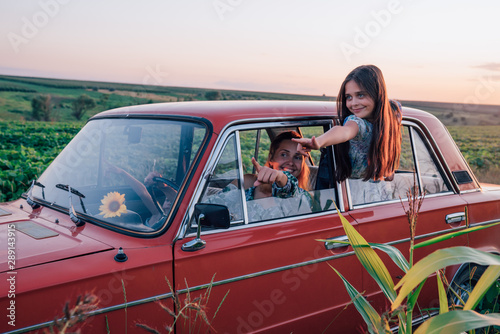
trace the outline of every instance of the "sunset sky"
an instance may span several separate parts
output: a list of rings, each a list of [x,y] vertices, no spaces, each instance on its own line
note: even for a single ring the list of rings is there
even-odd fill
[[[500,2],[496,0],[421,0],[346,1],[328,0],[176,0],[49,0],[23,1],[0,0],[0,74],[207,88],[244,90],[321,95],[336,95],[342,81],[351,69],[362,64],[375,64],[383,70],[391,97],[396,99],[481,104],[500,104]]]

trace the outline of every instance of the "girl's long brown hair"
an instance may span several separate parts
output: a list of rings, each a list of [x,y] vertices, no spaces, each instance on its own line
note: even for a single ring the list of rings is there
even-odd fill
[[[272,141],[270,146],[268,158],[265,164],[266,167],[271,167],[270,161],[273,159],[274,155],[279,147],[282,141],[286,140],[290,140],[293,138],[303,138],[300,134],[294,131],[288,131],[280,134]],[[308,185],[310,170],[306,162],[305,158],[303,158],[301,172],[297,178],[299,187],[305,190],[309,190]]]
[[[373,114],[373,133],[368,155],[368,165],[362,180],[382,180],[387,177],[391,177],[399,166],[401,150],[401,110],[398,104],[389,100],[387,92],[384,78],[380,69],[373,65],[364,65],[356,68],[350,72],[342,84],[337,99],[337,108],[338,116],[342,125],[347,117],[352,114],[348,109],[346,105],[345,87],[348,81],[354,80],[359,86],[365,90],[375,103]],[[336,174],[339,182],[351,176],[352,168],[348,153],[350,145],[348,141],[338,145],[339,150],[336,156],[337,166]]]

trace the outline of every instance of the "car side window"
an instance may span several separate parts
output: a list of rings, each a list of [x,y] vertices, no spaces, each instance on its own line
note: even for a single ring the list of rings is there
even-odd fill
[[[438,166],[437,161],[431,151],[425,143],[421,135],[417,131],[413,130],[414,134],[413,136],[415,144],[415,147],[418,164],[420,187],[427,194],[433,194],[445,192],[449,192],[451,188],[449,184]]]
[[[424,141],[421,134],[412,126],[404,125],[402,131],[402,147],[399,167],[396,171],[392,180],[373,182],[364,182],[360,180],[349,179],[349,183],[352,205],[360,205],[394,200],[405,199],[408,191],[414,186],[415,182],[428,194],[433,194],[450,191],[450,186],[443,174],[432,151]]]
[[[259,222],[335,209],[336,189],[332,188],[317,189],[316,184],[320,160],[327,158],[317,151],[309,159],[296,152],[297,144],[288,139],[290,155],[279,152],[274,153],[275,159],[270,159],[270,153],[271,143],[282,134],[286,135],[292,132],[299,135],[310,136],[322,133],[325,129],[321,126],[300,127],[295,126],[283,128],[265,128],[247,129],[236,131],[228,137],[225,145],[205,188],[200,202],[226,205],[230,211],[231,225],[238,225]],[[255,158],[262,168],[267,165],[270,169],[280,169],[285,166],[285,170],[288,174],[288,183],[283,189],[271,184],[256,185],[256,171],[251,158]],[[325,177],[330,178],[331,168],[322,172]],[[284,164],[276,163],[281,158],[290,160]],[[300,166],[300,172],[297,171],[296,166]],[[270,166],[269,160],[274,161]],[[333,166],[325,163],[324,166]]]

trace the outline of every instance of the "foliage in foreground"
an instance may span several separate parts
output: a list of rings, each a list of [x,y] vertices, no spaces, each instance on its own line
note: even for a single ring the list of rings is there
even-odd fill
[[[71,329],[71,333],[80,333],[85,321],[89,317],[90,313],[98,308],[99,300],[95,294],[88,293],[83,296],[78,296],[75,305],[70,308],[69,302],[66,303],[63,310],[63,317],[59,319],[55,319],[49,326],[49,328],[44,330],[44,334],[66,334]]]
[[[420,247],[428,246],[461,234],[472,232],[500,224],[470,228],[437,237],[414,245],[414,232],[418,213],[423,197],[418,198],[418,187],[413,187],[414,191],[408,192],[409,208],[406,212],[410,223],[411,236],[410,259],[409,263],[397,248],[387,245],[369,244],[339,212],[342,223],[350,244],[353,248],[358,259],[379,286],[391,305],[390,313],[380,316],[370,304],[336,269],[332,267],[342,280],[351,298],[353,303],[365,322],[370,333],[391,333],[389,320],[397,318],[398,334],[412,334],[412,326],[413,310],[417,303],[418,296],[424,284],[429,276],[435,273],[438,281],[438,293],[440,306],[439,314],[427,320],[416,329],[415,334],[434,333],[459,333],[489,326],[500,326],[500,313],[482,314],[474,311],[492,285],[497,283],[500,273],[500,256],[491,254],[467,247],[454,247],[437,250],[413,265],[413,250]],[[476,263],[483,266],[489,266],[476,284],[466,301],[462,301],[461,305],[452,305],[453,310],[449,311],[448,300],[440,271],[446,267],[463,263]],[[387,253],[390,257],[405,273],[404,277],[395,285],[386,267],[374,249],[378,249]],[[458,295],[450,285],[449,291]],[[494,302],[498,303],[498,292]]]
[[[187,281],[185,281],[187,293],[184,299],[180,298],[179,294],[175,291],[167,278],[165,278],[172,294],[174,310],[170,308],[160,301],[156,303],[173,319],[171,325],[165,325],[165,329],[167,333],[172,333],[174,330],[177,323],[183,322],[183,328],[191,333],[200,333],[204,327],[206,333],[213,329],[212,324],[216,317],[219,310],[226,298],[230,290],[228,290],[215,311],[211,319],[208,316],[208,308],[207,306],[209,302],[215,275],[214,275],[204,294],[194,297],[188,286]],[[136,323],[136,327],[143,329],[149,333],[160,334],[161,332],[155,328],[153,328],[146,324]]]

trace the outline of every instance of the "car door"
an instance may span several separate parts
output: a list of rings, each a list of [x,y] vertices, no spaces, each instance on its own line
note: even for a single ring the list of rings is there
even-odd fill
[[[370,203],[359,203],[351,207],[349,213],[359,225],[359,230],[368,242],[391,244],[399,249],[405,257],[409,260],[410,236],[410,227],[406,213],[409,209],[408,191],[416,184],[419,188],[418,194],[420,199],[425,194],[418,216],[416,231],[415,243],[453,231],[465,228],[465,222],[466,202],[457,194],[453,191],[450,181],[446,176],[443,166],[439,162],[437,154],[431,147],[430,143],[416,124],[409,122],[404,122],[402,149],[400,164],[393,181],[386,182],[392,191],[391,197],[386,200]],[[467,246],[467,236],[463,235],[434,245],[417,249],[414,253],[414,263],[437,249],[453,246]],[[428,279],[423,291],[419,298],[419,309],[439,306],[437,291],[435,287],[436,280]],[[363,275],[363,289],[371,302],[382,304],[388,302],[373,279],[364,270]],[[389,269],[393,280],[396,284],[404,273],[385,254],[381,254],[382,259]]]
[[[299,121],[235,126],[223,134],[205,170],[205,177],[192,201],[228,205],[232,226],[226,230],[203,230],[200,237],[207,244],[201,249],[182,249],[184,245],[195,237],[196,224],[190,215],[174,246],[174,266],[175,288],[183,300],[189,295],[191,300],[200,294],[204,302],[209,292],[209,301],[203,308],[213,329],[220,333],[277,332],[351,332],[361,321],[340,279],[330,267],[335,267],[354,285],[361,286],[362,272],[353,255],[351,248],[343,245],[327,246],[323,240],[330,238],[343,238],[345,234],[332,201],[342,204],[335,184],[332,188],[310,190],[311,197],[316,199],[316,206],[305,206],[298,200],[276,204],[276,198],[249,201],[245,199],[244,174],[250,172],[248,162],[254,151],[257,133],[265,134],[272,131],[257,131],[271,128],[276,133],[280,128],[287,129],[294,127],[303,132],[322,132],[331,125],[331,120],[318,121]],[[192,317],[179,324],[178,330],[186,331],[200,321]],[[264,214],[272,205],[282,205],[284,214]],[[332,167],[332,163],[324,160],[332,157],[331,150],[319,164]],[[270,139],[265,137],[260,144],[261,149],[269,143]],[[258,158],[262,165],[266,153],[261,152]],[[319,166],[311,165],[311,174],[315,173]],[[345,217],[356,226],[348,213]],[[331,173],[328,167],[320,173]]]

